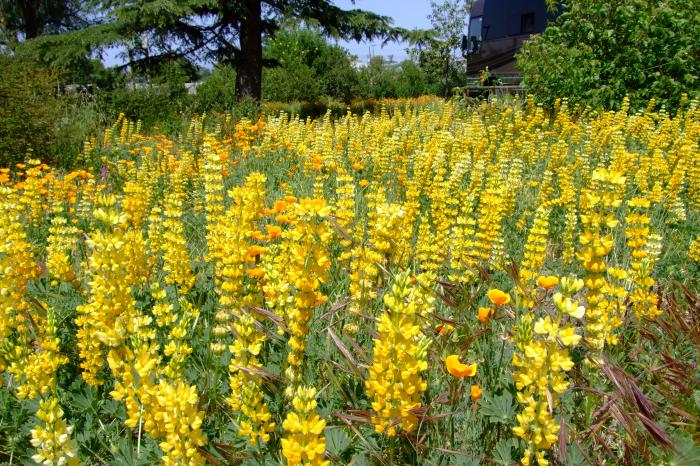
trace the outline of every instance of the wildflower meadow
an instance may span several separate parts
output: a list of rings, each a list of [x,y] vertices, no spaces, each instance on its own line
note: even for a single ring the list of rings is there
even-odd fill
[[[700,464],[700,102],[684,98],[673,114],[654,104],[633,113],[625,100],[618,111],[595,111],[560,100],[546,110],[531,97],[471,105],[427,97],[386,101],[378,111],[302,119],[283,112],[250,120],[211,113],[183,122],[179,131],[145,130],[122,115],[98,137],[86,140],[77,172],[46,165],[37,158],[0,169],[0,460],[3,464],[86,465],[499,465]]]

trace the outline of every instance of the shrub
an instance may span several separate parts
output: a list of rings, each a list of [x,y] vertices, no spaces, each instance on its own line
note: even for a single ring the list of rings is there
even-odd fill
[[[235,89],[235,69],[229,65],[217,65],[212,71],[212,73],[205,77],[197,88],[195,96],[193,100],[193,110],[198,113],[202,113],[206,111],[227,111],[232,109],[236,106]]]
[[[0,56],[0,138],[0,167],[6,167],[30,157],[34,157],[59,166],[69,167],[81,150],[83,141],[99,128],[102,116],[97,110],[94,97],[87,95],[62,95],[58,92],[60,88],[59,75],[31,59]]]
[[[27,60],[19,60],[6,56],[0,56],[0,99],[3,103],[0,107],[0,166],[6,166],[24,159],[27,152],[31,150],[38,154],[46,154],[57,132],[55,116],[60,112],[61,102],[56,96],[57,79],[55,75],[35,62]]]
[[[609,2],[602,0],[563,0],[563,13],[542,34],[526,42],[517,58],[518,66],[523,73],[526,85],[545,103],[550,105],[559,97],[567,97],[570,102],[588,104],[595,107],[617,108],[625,95],[629,95],[632,106],[637,109],[653,98],[670,109],[676,108],[684,91],[695,97],[700,95],[700,20],[696,2],[692,0],[662,0],[655,2],[635,0]]]

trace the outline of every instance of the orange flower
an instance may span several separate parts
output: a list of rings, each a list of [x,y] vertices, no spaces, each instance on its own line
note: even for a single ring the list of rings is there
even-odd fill
[[[494,305],[499,306],[509,303],[511,299],[510,295],[498,289],[490,289],[487,294],[488,298]]]
[[[258,245],[252,245],[248,250],[246,254],[248,257],[252,258],[260,255],[265,252],[264,248]]]
[[[362,170],[363,167],[362,166],[360,163],[356,163],[352,165],[353,169],[357,171]]]
[[[455,377],[460,378],[467,377],[471,377],[475,375],[477,371],[477,364],[475,363],[468,365],[461,363],[459,359],[458,355],[454,354],[449,356],[445,359],[446,366],[449,373]]]
[[[264,270],[260,267],[257,267],[246,270],[246,274],[251,278],[255,278],[259,279],[264,277]]]
[[[486,307],[480,307],[478,310],[477,319],[482,322],[482,323],[487,324],[489,320],[489,317],[493,314],[494,310],[492,308]]]
[[[289,216],[282,214],[275,217],[275,220],[280,223],[290,223],[290,219]]]
[[[267,237],[269,241],[270,240],[277,238],[281,236],[282,228],[276,225],[266,225],[266,229],[268,233]]]
[[[359,185],[362,187],[365,187],[369,185],[371,183],[368,180],[364,179],[363,179],[359,181]]]
[[[547,289],[553,288],[553,287],[558,285],[559,281],[559,279],[555,276],[539,276],[536,281],[536,284],[540,287]]]
[[[481,388],[477,385],[471,385],[470,390],[471,398],[474,402],[475,401],[481,398],[483,392]]]
[[[452,332],[454,330],[454,326],[450,324],[437,324],[435,328],[437,333],[442,336],[446,336],[447,334]]]
[[[263,240],[265,239],[265,235],[260,231],[258,230],[257,230],[250,232],[249,235],[252,238],[258,240]]]

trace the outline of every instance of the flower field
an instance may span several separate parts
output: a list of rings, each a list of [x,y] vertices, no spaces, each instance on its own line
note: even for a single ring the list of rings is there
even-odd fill
[[[700,104],[686,101],[675,116],[656,109],[596,113],[559,102],[551,113],[532,101],[497,101],[472,108],[428,98],[417,101],[397,101],[372,114],[302,120],[282,114],[254,122],[213,115],[192,120],[178,135],[150,133],[122,116],[97,139],[85,142],[82,171],[62,172],[35,160],[0,170],[0,462],[11,464],[112,464],[469,465],[699,464],[700,454]]]

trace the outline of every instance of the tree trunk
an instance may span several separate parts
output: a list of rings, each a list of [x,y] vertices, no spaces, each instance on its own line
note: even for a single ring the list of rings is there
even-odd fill
[[[30,0],[20,0],[20,7],[22,11],[24,27],[25,40],[35,38],[39,36],[41,25],[37,13],[37,6]]]
[[[239,34],[240,46],[240,52],[236,69],[236,93],[237,99],[251,98],[257,101],[261,100],[262,68],[262,31],[261,8],[261,0],[243,0],[242,14],[240,20],[240,30]]]

